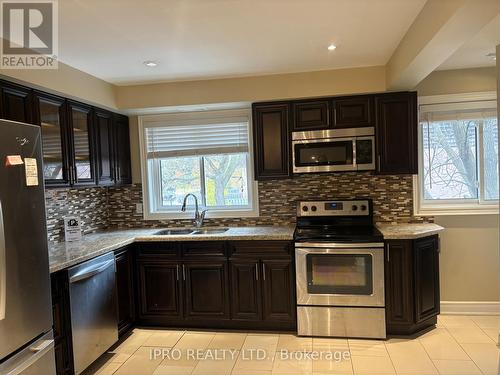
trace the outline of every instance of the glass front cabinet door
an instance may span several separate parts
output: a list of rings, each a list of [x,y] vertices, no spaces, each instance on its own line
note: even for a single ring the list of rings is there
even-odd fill
[[[69,162],[68,145],[68,135],[66,127],[66,106],[65,99],[43,93],[35,92],[34,96],[35,104],[35,122],[41,126],[43,158],[43,172],[46,185],[59,186],[69,185],[71,181],[71,174]]]
[[[72,149],[71,156],[71,176],[73,185],[80,185],[95,184],[96,177],[95,174],[95,162],[93,159],[93,153],[94,145],[92,141],[93,137],[92,130],[92,115],[91,108],[82,104],[68,101],[68,122],[70,138],[70,144]]]

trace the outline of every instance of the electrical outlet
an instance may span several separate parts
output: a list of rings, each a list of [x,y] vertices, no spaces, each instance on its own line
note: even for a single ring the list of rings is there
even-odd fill
[[[142,214],[143,212],[143,207],[142,203],[136,203],[136,213]]]

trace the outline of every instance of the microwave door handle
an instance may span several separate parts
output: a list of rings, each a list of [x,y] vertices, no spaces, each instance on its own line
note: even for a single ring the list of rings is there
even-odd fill
[[[5,320],[6,308],[6,294],[7,290],[6,286],[7,278],[6,271],[7,273],[6,264],[6,252],[5,231],[3,217],[3,209],[1,199],[0,201],[0,321]]]
[[[357,155],[356,144],[356,140],[354,137],[352,140],[353,159],[353,167],[356,167],[357,165]]]

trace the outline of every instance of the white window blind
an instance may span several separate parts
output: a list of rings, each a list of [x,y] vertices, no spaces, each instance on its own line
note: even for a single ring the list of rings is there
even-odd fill
[[[218,119],[206,119],[201,123],[192,121],[185,123],[165,124],[157,123],[153,126],[146,128],[147,159],[171,157],[205,155],[222,154],[244,152],[248,152],[248,118],[225,118],[224,120]]]

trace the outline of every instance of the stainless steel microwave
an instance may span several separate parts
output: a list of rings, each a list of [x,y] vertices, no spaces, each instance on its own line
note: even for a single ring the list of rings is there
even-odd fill
[[[293,173],[301,173],[344,171],[375,170],[375,140],[373,127],[361,128],[337,129],[315,131],[297,132],[292,132],[292,141]]]

